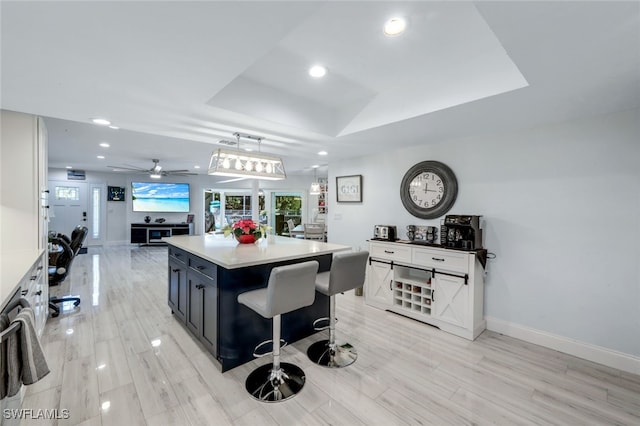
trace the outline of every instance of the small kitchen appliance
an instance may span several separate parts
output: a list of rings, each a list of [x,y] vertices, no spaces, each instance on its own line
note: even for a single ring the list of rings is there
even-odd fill
[[[397,234],[397,230],[396,226],[386,225],[374,225],[374,235],[373,239],[376,240],[391,241],[395,241]]]
[[[478,249],[482,249],[482,230],[480,227],[480,216],[468,215],[447,215],[441,225],[440,236],[441,245],[448,247],[470,250]]]

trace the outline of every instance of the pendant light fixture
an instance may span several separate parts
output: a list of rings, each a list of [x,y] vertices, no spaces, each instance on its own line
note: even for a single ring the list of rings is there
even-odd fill
[[[317,167],[315,167],[314,170],[314,181],[311,185],[309,193],[311,195],[319,195],[321,192],[321,188],[320,184],[317,179]]]
[[[247,134],[242,134],[237,132],[233,134],[237,140],[237,150],[223,148],[219,148],[213,151],[211,156],[208,173],[210,175],[245,178],[253,178],[269,180],[281,180],[286,179],[286,175],[282,159],[278,157],[260,153],[262,138]],[[240,149],[240,138],[255,140],[258,142],[258,152],[254,153],[242,152]]]

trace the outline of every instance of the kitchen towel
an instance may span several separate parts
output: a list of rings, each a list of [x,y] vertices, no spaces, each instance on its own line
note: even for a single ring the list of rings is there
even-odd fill
[[[7,337],[6,344],[6,357],[2,367],[4,367],[0,375],[2,378],[2,389],[3,393],[0,397],[9,396],[13,396],[19,392],[22,384],[28,385],[36,382],[46,376],[50,371],[48,366],[34,327],[34,315],[33,310],[29,307],[25,307],[19,311],[12,323],[18,322],[20,326],[18,330]]]

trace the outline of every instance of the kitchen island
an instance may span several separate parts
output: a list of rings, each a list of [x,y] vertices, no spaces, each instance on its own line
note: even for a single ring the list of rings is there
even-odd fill
[[[319,272],[328,271],[331,265],[332,254],[339,251],[350,250],[348,246],[276,236],[253,244],[239,244],[232,238],[208,234],[203,236],[176,236],[162,239],[168,244],[168,303],[174,315],[217,359],[223,372],[254,359],[253,352],[258,343],[271,339],[272,320],[263,318],[237,301],[239,293],[266,287],[272,267],[314,260],[319,262]],[[317,292],[314,305],[282,315],[282,337],[289,344],[315,333],[312,324],[315,319],[329,316],[329,298]]]

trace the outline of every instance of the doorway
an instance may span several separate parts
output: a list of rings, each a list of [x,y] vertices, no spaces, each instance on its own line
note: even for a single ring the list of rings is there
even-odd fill
[[[284,232],[289,232],[287,222],[291,218],[296,226],[302,224],[302,216],[303,194],[298,192],[273,192],[272,195],[273,219],[275,234],[280,236]]]
[[[89,246],[101,245],[104,243],[106,207],[106,188],[104,184],[89,184],[85,182],[65,181],[49,181],[50,218],[49,231],[65,234],[70,237],[74,228],[79,225],[87,226],[88,230],[87,238],[84,245]]]
[[[248,191],[240,190],[230,190],[220,191],[209,189],[204,191],[204,225],[205,233],[219,231],[226,226],[230,226],[238,220],[248,219],[252,219],[252,212],[251,205],[252,197]],[[258,200],[258,215],[260,224],[268,225],[268,218],[265,208],[265,196],[259,193]]]

